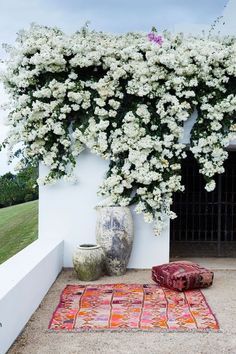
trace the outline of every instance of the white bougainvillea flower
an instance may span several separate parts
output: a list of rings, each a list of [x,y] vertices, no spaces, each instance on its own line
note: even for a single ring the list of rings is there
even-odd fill
[[[150,34],[131,33],[120,35],[112,35],[83,29],[70,36],[55,28],[32,25],[30,29],[19,33],[15,47],[7,47],[8,57],[2,79],[10,98],[8,122],[10,129],[9,135],[3,145],[8,146],[11,157],[20,143],[22,160],[18,168],[28,163],[37,164],[40,160],[51,169],[47,177],[38,182],[45,183],[55,183],[58,178],[74,181],[73,171],[78,154],[86,147],[103,158],[110,160],[110,166],[105,179],[100,187],[99,192],[104,198],[104,204],[109,205],[117,204],[124,206],[136,203],[136,213],[142,213],[146,222],[154,222],[154,231],[158,236],[168,220],[176,216],[171,210],[173,193],[184,189],[181,183],[181,160],[186,157],[186,146],[180,143],[183,132],[183,125],[193,111],[197,111],[198,117],[191,131],[190,149],[199,163],[199,170],[206,180],[206,191],[212,191],[215,187],[214,175],[224,172],[224,162],[229,154],[224,150],[231,140],[236,139],[236,94],[235,90],[236,74],[236,41],[234,37],[203,37],[175,35],[166,32],[158,36],[154,28]]]

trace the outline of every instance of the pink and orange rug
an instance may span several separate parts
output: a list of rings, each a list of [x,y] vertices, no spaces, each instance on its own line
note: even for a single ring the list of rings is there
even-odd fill
[[[110,284],[100,285],[67,285],[61,295],[60,301],[53,315],[49,325],[49,329],[55,331],[81,331],[118,330],[141,330],[145,331],[154,330],[185,331],[194,330],[198,331],[219,330],[219,325],[204,296],[200,290],[191,290],[183,292],[179,292],[164,288],[154,284]]]

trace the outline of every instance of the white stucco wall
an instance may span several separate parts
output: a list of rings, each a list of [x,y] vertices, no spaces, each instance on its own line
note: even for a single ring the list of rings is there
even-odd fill
[[[108,166],[108,162],[103,160],[99,157],[84,150],[78,159],[77,167],[75,172],[79,178],[78,184],[71,184],[60,181],[56,185],[40,187],[39,210],[39,239],[45,239],[56,238],[64,240],[64,267],[72,267],[72,255],[76,245],[86,242],[95,243],[96,212],[94,208],[99,200],[97,193],[98,187],[101,183]],[[144,223],[142,215],[138,215],[133,212],[135,232],[135,238],[132,252],[129,264],[129,268],[149,268],[155,264],[160,264],[169,261],[169,233],[168,226],[161,236],[155,237],[152,229],[152,225]],[[40,176],[46,174],[46,167],[40,166]]]
[[[51,238],[64,240],[64,259],[63,263],[65,267],[72,267],[72,255],[76,245],[87,242],[93,243],[96,242],[95,232],[96,220],[96,212],[94,208],[100,199],[97,195],[97,190],[103,179],[108,167],[108,161],[104,161],[99,157],[85,150],[78,158],[77,164],[75,172],[79,179],[77,184],[60,181],[56,184],[51,186],[40,186],[39,211],[39,238],[47,240]],[[169,261],[169,227],[167,227],[159,237],[154,236],[152,225],[144,222],[142,215],[138,215],[131,209],[134,221],[135,236],[133,248],[128,268],[149,268],[154,265],[164,263]],[[185,123],[183,136],[181,140],[182,143],[188,144],[190,139],[190,132],[197,116],[196,110],[191,117]],[[42,165],[40,167],[40,176],[47,174],[47,169]],[[231,144],[231,148],[235,148],[235,144]]]

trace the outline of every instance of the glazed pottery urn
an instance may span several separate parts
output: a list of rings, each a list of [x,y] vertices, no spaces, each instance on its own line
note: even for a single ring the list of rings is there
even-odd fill
[[[96,237],[97,243],[103,248],[105,255],[105,265],[106,271],[108,275],[121,275],[125,274],[132,248],[133,240],[133,222],[131,213],[128,207],[114,206],[109,207],[96,207],[97,212]]]
[[[84,244],[77,246],[73,256],[73,263],[75,271],[79,279],[83,281],[91,281],[97,279],[103,275],[104,267],[104,252],[100,245],[88,244]]]

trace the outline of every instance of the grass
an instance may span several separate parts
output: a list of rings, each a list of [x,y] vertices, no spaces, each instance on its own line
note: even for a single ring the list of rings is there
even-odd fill
[[[37,239],[38,233],[38,201],[34,201],[0,209],[0,264],[7,260],[18,252]]]

